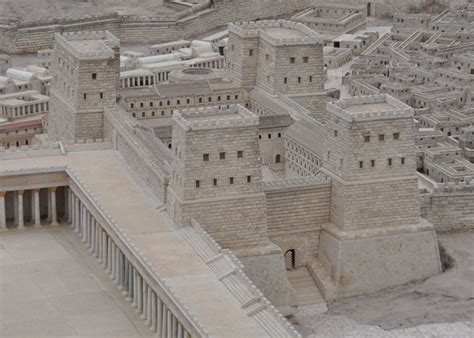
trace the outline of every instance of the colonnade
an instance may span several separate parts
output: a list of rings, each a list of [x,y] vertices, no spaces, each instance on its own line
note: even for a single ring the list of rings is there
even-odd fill
[[[7,230],[7,208],[11,208],[12,206],[7,204],[7,193],[11,193],[14,197],[9,200],[13,202],[13,223],[15,229],[24,229],[26,223],[30,223],[36,228],[41,227],[42,223],[41,224],[40,193],[40,189],[27,189],[29,190],[0,191],[0,230]],[[55,226],[59,225],[58,220],[57,199],[56,194],[58,187],[49,187],[47,195],[48,216],[46,222]],[[25,193],[29,191],[31,195],[31,204],[29,216],[28,220],[25,214]]]
[[[129,301],[153,332],[156,332],[156,337],[169,338],[190,338],[191,336],[164,302],[160,299],[155,291],[141,274],[134,263],[131,262],[127,256],[114,241],[114,240],[104,228],[89,211],[79,198],[69,188],[67,197],[68,221],[71,226],[85,244],[91,254],[95,257]]]

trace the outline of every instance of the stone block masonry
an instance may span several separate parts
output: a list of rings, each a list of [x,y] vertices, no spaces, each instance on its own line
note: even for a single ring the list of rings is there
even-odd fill
[[[474,197],[474,184],[471,180],[461,183],[439,184],[439,188],[435,188],[433,192],[421,195],[421,215],[426,219],[432,223],[437,231],[446,231],[454,229],[473,229],[474,227]]]
[[[295,267],[304,266],[312,259],[316,258],[318,250],[319,240],[319,236],[322,225],[329,222],[330,186],[330,179],[314,177],[306,177],[308,178],[288,179],[276,181],[265,182],[264,187],[266,198],[266,202],[268,213],[268,235],[271,240],[281,248],[284,253],[291,249],[295,250]]]
[[[173,114],[173,130],[172,134],[173,154],[172,170],[167,195],[167,206],[169,214],[176,223],[184,225],[191,225],[193,219],[224,248],[233,250],[242,260],[251,279],[275,305],[280,306],[292,304],[294,300],[294,292],[286,276],[281,250],[268,239],[266,200],[262,185],[262,178],[258,137],[258,116],[241,106],[230,106],[227,110],[215,107],[177,111]]]
[[[58,34],[56,36],[53,64],[54,75],[51,88],[50,135],[52,139],[66,141],[81,139],[94,139],[103,138],[104,120],[103,114],[105,107],[112,107],[116,104],[117,90],[119,82],[119,40],[109,32],[105,31],[96,32],[92,31],[87,32]]]

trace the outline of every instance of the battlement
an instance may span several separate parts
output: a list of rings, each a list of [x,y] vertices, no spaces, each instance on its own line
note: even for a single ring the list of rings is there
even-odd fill
[[[229,24],[229,32],[234,33],[243,38],[255,38],[259,37],[276,46],[291,45],[309,45],[322,42],[321,41],[319,34],[305,25],[298,22],[279,19],[280,20],[268,20],[245,22],[233,23]]]
[[[373,120],[410,118],[414,116],[414,110],[409,106],[387,94],[375,94],[377,95],[361,96],[347,98],[327,104],[327,110],[335,115],[348,122],[369,121]]]
[[[438,183],[438,187],[434,188],[433,191],[435,193],[474,193],[474,178],[469,176],[464,178],[464,182],[454,182],[442,183]]]
[[[56,33],[55,36],[55,42],[65,49],[75,57],[81,60],[110,59],[115,57],[115,54],[112,48],[119,47],[121,41],[108,31],[80,31],[82,32]]]
[[[303,188],[316,186],[330,183],[330,177],[323,174],[315,176],[301,177],[295,178],[287,178],[279,180],[275,180],[263,182],[263,187],[264,191],[271,191],[284,190],[296,188]]]
[[[185,130],[205,130],[225,128],[241,127],[258,126],[259,122],[259,117],[241,105],[229,105],[228,108],[219,106],[205,107],[194,109],[184,109],[180,111],[175,111],[172,118]]]

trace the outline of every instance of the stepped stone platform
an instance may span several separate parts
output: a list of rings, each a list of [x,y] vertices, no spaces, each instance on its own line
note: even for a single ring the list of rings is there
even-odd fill
[[[301,267],[296,269],[287,271],[288,278],[296,293],[296,306],[302,306],[318,304],[324,304],[325,302],[324,298],[307,268],[305,267]]]

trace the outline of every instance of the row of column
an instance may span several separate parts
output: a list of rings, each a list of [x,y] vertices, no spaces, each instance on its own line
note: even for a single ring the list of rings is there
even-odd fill
[[[147,326],[160,337],[165,338],[190,338],[191,336],[166,305],[157,295],[140,273],[100,224],[93,216],[77,196],[69,189],[68,192],[68,220],[74,230],[85,244],[89,251],[98,261],[103,267],[123,294],[145,321]]]
[[[14,204],[13,208],[14,214],[14,223],[17,229],[24,229],[25,227],[24,196],[25,190],[17,190],[13,192],[14,194],[13,202]],[[41,227],[40,195],[40,189],[32,189],[31,192],[32,196],[31,201],[31,218],[30,220],[34,227]],[[56,195],[57,187],[49,187],[48,212],[48,219],[51,223],[51,225],[58,225]],[[6,191],[0,191],[0,230],[7,230],[6,207]]]

